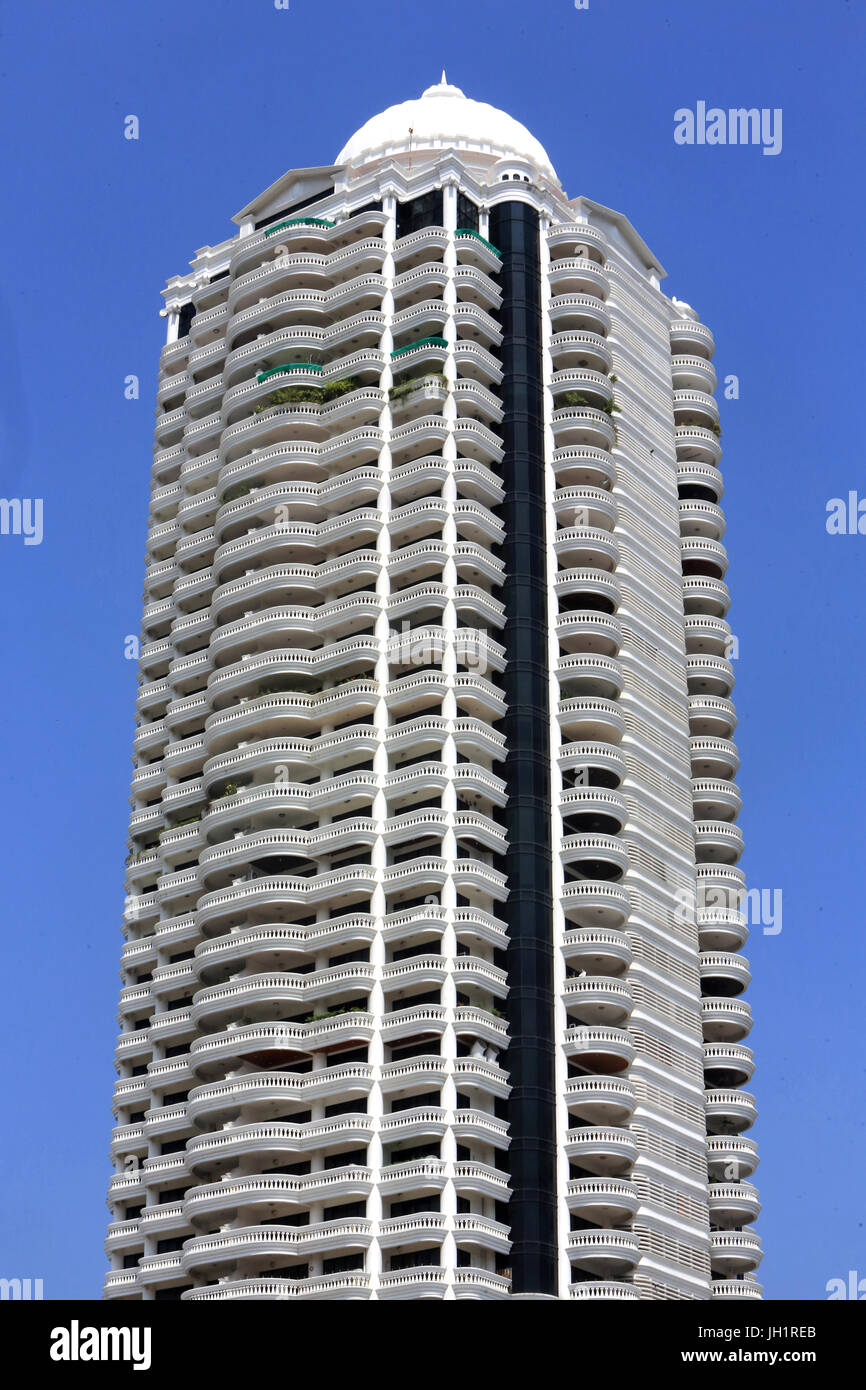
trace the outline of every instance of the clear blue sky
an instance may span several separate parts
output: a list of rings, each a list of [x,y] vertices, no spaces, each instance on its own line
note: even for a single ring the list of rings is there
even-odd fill
[[[157,358],[163,335],[159,291],[200,246],[224,239],[233,213],[290,167],[329,163],[353,129],[384,106],[419,94],[447,66],[449,80],[523,120],[547,148],[565,187],[625,212],[670,272],[666,291],[690,301],[716,333],[719,374],[737,373],[742,397],[722,405],[740,728],[746,867],[753,885],[785,892],[782,934],[752,937],[754,1033],[766,1257],[761,1275],[769,1298],[823,1299],[826,1280],[855,1268],[866,1277],[863,1184],[863,709],[866,537],[826,534],[826,500],[865,487],[863,409],[863,6],[838,0],[732,0],[712,6],[688,0],[594,0],[580,13],[570,0],[437,0],[434,5],[293,0],[287,13],[265,0],[161,0],[111,6],[84,0],[74,6],[6,6],[0,62],[6,158],[0,322],[0,495],[44,498],[44,543],[1,535],[3,896],[0,1276],[44,1277],[46,1297],[98,1297],[105,1264],[102,1249],[135,669],[123,656],[124,635],[138,630]],[[783,108],[783,153],[766,158],[758,148],[678,147],[673,139],[675,109],[707,105]],[[124,377],[141,377],[141,400],[124,400]],[[122,138],[126,115],[140,117],[140,141]]]

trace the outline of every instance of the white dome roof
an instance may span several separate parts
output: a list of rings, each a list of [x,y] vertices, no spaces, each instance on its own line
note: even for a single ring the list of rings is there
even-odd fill
[[[443,70],[441,82],[426,89],[419,98],[394,105],[367,121],[350,139],[337,156],[336,164],[365,164],[374,159],[410,150],[415,151],[451,148],[482,153],[496,159],[515,155],[529,161],[543,174],[555,180],[555,172],[543,147],[520,122],[489,104],[470,99],[457,87],[447,83]]]

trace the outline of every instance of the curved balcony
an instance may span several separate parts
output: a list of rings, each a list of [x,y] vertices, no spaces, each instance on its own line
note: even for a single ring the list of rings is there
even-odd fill
[[[673,406],[676,425],[695,425],[713,430],[718,425],[719,417],[718,406],[712,394],[703,390],[689,387],[675,387],[673,394]]]
[[[612,450],[616,441],[616,430],[609,416],[604,410],[594,408],[588,405],[556,407],[552,412],[551,419],[556,450],[570,445]]]
[[[677,460],[676,470],[678,492],[681,500],[693,499],[719,504],[724,492],[723,476],[720,468],[714,465],[697,461]]]
[[[475,305],[459,299],[453,309],[454,322],[459,336],[465,340],[470,340],[478,343],[489,351],[498,348],[502,340],[502,330],[498,322],[484,310]]]
[[[259,926],[233,927],[228,933],[196,945],[196,969],[203,984],[221,983],[228,975],[249,966],[261,971],[290,969],[301,964],[315,952],[356,947],[360,954],[375,938],[375,919],[365,913],[356,914],[307,926],[289,923],[264,923]]]
[[[693,319],[674,320],[670,327],[670,340],[672,355],[686,354],[704,359],[708,361],[713,357],[715,345],[713,335],[707,326]]]
[[[571,780],[570,773],[580,774],[586,782],[590,771],[597,784],[614,788],[620,784],[626,773],[625,757],[620,749],[612,745],[584,740],[561,744],[557,760],[567,786]]]
[[[590,257],[602,265],[606,257],[607,240],[602,232],[586,223],[576,222],[574,223],[558,223],[547,230],[546,237],[552,262],[561,256],[569,257],[583,255]]]
[[[601,1301],[622,1302],[627,1301],[638,1301],[640,1297],[640,1291],[636,1286],[622,1282],[598,1280],[589,1282],[574,1281],[569,1285],[569,1298],[575,1300],[596,1302]]]
[[[611,533],[602,529],[579,525],[559,528],[553,536],[553,545],[561,569],[591,569],[610,573],[614,570],[619,557],[618,543]]]
[[[582,330],[568,330],[551,335],[550,349],[555,370],[564,371],[573,368],[600,372],[606,375],[610,373],[612,366],[612,354],[610,346],[605,337],[598,333]]]
[[[560,569],[555,576],[555,593],[559,608],[558,621],[567,622],[569,614],[573,611],[579,613],[590,611],[602,615],[612,615],[619,604],[620,596],[618,583],[611,574],[593,566]]]
[[[198,992],[195,996],[192,1011],[192,1019],[200,1028],[210,1030],[225,1026],[228,1021],[243,1016],[248,1023],[278,1019],[288,1004],[313,1009],[319,1001],[327,1000],[331,1009],[371,991],[374,983],[372,967],[361,962],[317,971],[310,975],[266,974],[243,976],[228,983],[214,985]]]
[[[686,672],[689,694],[694,695],[708,694],[724,698],[729,697],[735,681],[732,663],[724,658],[699,653],[686,656]]]
[[[722,450],[717,435],[713,430],[692,424],[675,425],[674,434],[677,460],[703,462],[716,465],[721,460]]]
[[[736,745],[727,738],[692,736],[690,740],[691,769],[693,778],[722,780],[726,781],[735,775],[739,767],[739,757]]]
[[[582,928],[607,927],[615,928],[623,925],[628,915],[630,905],[627,891],[617,884],[587,879],[565,882],[561,892],[561,901],[564,915],[567,920]]]
[[[638,1264],[639,1250],[637,1238],[633,1233],[610,1229],[586,1229],[568,1232],[567,1256],[575,1267],[601,1276],[612,1277],[627,1274]]]
[[[705,537],[717,542],[721,541],[725,533],[726,525],[723,511],[716,503],[704,500],[688,499],[681,498],[678,505],[680,533],[682,537],[692,538]]]
[[[597,529],[613,530],[618,514],[616,501],[609,491],[601,487],[581,486],[559,487],[554,494],[553,500],[558,522],[563,525],[585,525]]]
[[[723,821],[696,821],[695,826],[695,840],[699,863],[713,862],[735,864],[743,853],[744,845],[742,833],[738,826]]]
[[[618,834],[627,820],[627,806],[624,796],[618,791],[590,785],[578,786],[563,789],[560,799],[560,808],[565,833]]]
[[[454,234],[454,244],[459,266],[468,265],[478,267],[489,273],[497,273],[501,268],[501,254],[497,248],[470,228],[457,228]]]
[[[730,739],[736,729],[737,721],[736,711],[732,702],[726,698],[700,694],[691,694],[688,699],[688,710],[691,736],[713,736]]]
[[[261,1162],[266,1154],[272,1162],[288,1162],[307,1152],[338,1152],[342,1149],[353,1149],[368,1143],[372,1132],[371,1123],[365,1113],[343,1115],[331,1119],[299,1124],[273,1122],[248,1124],[216,1133],[196,1137],[188,1141],[186,1159],[191,1173],[221,1173],[251,1158]]]
[[[727,552],[721,542],[698,535],[681,539],[681,547],[683,574],[686,578],[698,577],[723,580],[728,564]]]
[[[561,854],[563,864],[579,865],[582,878],[612,881],[619,880],[626,871],[629,864],[627,848],[619,838],[609,835],[597,835],[578,834],[565,836],[562,841]]]
[[[685,613],[690,614],[704,613],[723,618],[730,608],[730,594],[726,584],[720,579],[701,574],[684,576],[682,583]]]
[[[302,1260],[306,1256],[345,1250],[353,1252],[366,1250],[372,1239],[372,1223],[362,1218],[316,1223],[306,1227],[254,1226],[194,1237],[185,1243],[181,1258],[182,1267],[186,1272],[215,1274],[220,1269],[239,1272],[245,1268],[256,1274],[284,1265],[292,1259]]]
[[[611,319],[601,300],[591,295],[576,293],[564,293],[551,296],[550,302],[550,317],[554,335],[576,330],[586,330],[606,338],[610,333]]]
[[[687,654],[693,655],[706,654],[726,657],[733,649],[732,633],[728,622],[719,617],[702,614],[690,614],[685,616],[684,622]]]
[[[624,973],[632,958],[631,948],[625,932],[593,926],[565,931],[561,950],[568,966],[576,970],[584,970],[591,975],[618,976]]]
[[[621,628],[618,621],[608,615],[587,609],[559,612],[556,621],[556,636],[565,655],[597,653],[609,657],[615,657],[621,645]],[[559,669],[563,677],[569,668],[562,657]]]
[[[618,661],[592,652],[580,652],[563,654],[557,659],[556,670],[563,698],[582,696],[614,700],[620,695],[623,685],[623,672]],[[598,630],[604,630],[599,623]]]
[[[715,368],[706,358],[688,353],[675,351],[672,341],[672,381],[674,390],[695,390],[711,394],[717,389],[717,376]]]
[[[186,1282],[180,1254],[174,1253],[141,1257],[138,1267],[138,1282],[142,1289],[148,1289],[178,1285]]]
[[[609,1127],[627,1124],[635,1108],[636,1100],[632,1083],[622,1078],[607,1076],[586,1076],[570,1075],[567,1079],[565,1089],[565,1100],[569,1113],[592,1126]]]
[[[371,1169],[359,1166],[350,1165],[297,1176],[279,1173],[256,1174],[224,1178],[218,1182],[192,1188],[185,1197],[183,1207],[185,1220],[193,1224],[217,1221],[232,1222],[241,1217],[244,1225],[254,1225],[279,1216],[288,1216],[315,1203],[351,1200],[365,1200],[372,1189]]]
[[[697,914],[697,924],[700,936],[701,951],[736,952],[744,945],[749,933],[744,914],[739,909],[730,907],[704,907],[699,904]]]
[[[763,1288],[755,1282],[743,1279],[719,1280],[714,1279],[711,1284],[712,1298],[724,1301],[734,1301],[742,1299],[754,1301],[760,1301],[763,1296]]]
[[[420,1265],[386,1272],[379,1277],[378,1299],[410,1299],[423,1301],[444,1298],[447,1285],[445,1268],[439,1266]]]
[[[629,1170],[637,1159],[637,1143],[633,1136],[626,1130],[605,1126],[594,1126],[569,1130],[566,1139],[566,1152],[569,1159],[591,1173],[601,1176],[619,1175]]]
[[[706,950],[701,952],[700,961],[701,986],[712,996],[734,998],[746,989],[751,979],[748,960],[739,954],[717,951]]]
[[[706,1091],[706,1111],[708,1135],[738,1135],[753,1125],[757,1117],[757,1112],[754,1097],[750,1094],[741,1090],[720,1088]]]
[[[614,1074],[626,1070],[634,1060],[635,1050],[632,1041],[624,1030],[612,1027],[590,1026],[576,1026],[566,1028],[564,1039],[564,1050],[570,1062],[577,1064],[586,1071],[606,1075]]]
[[[708,1189],[708,1198],[711,1224],[723,1228],[738,1228],[756,1220],[761,1210],[761,1206],[756,1188],[745,1182],[724,1183],[711,1182]]]
[[[705,996],[701,1002],[701,1016],[704,1041],[717,1043],[742,1041],[749,1034],[752,1024],[751,1008],[747,1003],[723,997]]]
[[[370,1276],[362,1271],[302,1279],[280,1278],[256,1278],[227,1280],[218,1284],[188,1289],[181,1296],[183,1301],[206,1302],[241,1299],[253,1301],[284,1301],[292,1298],[321,1299],[330,1301],[346,1299],[353,1300],[369,1298],[371,1291]]]
[[[412,1161],[399,1162],[381,1169],[380,1186],[384,1197],[398,1197],[402,1200],[433,1196],[442,1192],[448,1182],[446,1166],[443,1160],[436,1158],[425,1158]]]
[[[455,1281],[454,1289],[455,1299],[503,1299],[509,1297],[511,1286],[510,1279],[482,1268],[474,1268],[470,1266],[463,1266],[456,1269],[454,1277]]]
[[[706,778],[693,778],[692,789],[694,812],[696,820],[732,821],[738,816],[742,806],[741,796],[738,787],[731,781]]]
[[[460,301],[474,304],[491,312],[497,312],[501,305],[502,294],[499,288],[491,278],[478,267],[466,264],[458,264],[454,277],[454,282]]]
[[[605,301],[609,293],[609,283],[608,278],[602,267],[587,255],[573,257],[564,257],[551,261],[548,276],[552,296],[560,296],[573,294],[593,296]]]
[[[710,1178],[720,1183],[729,1182],[739,1182],[750,1177],[756,1170],[759,1160],[755,1141],[738,1135],[728,1134],[710,1134],[707,1139],[707,1159]]]
[[[381,1029],[383,1039],[387,1045],[427,1045],[434,1051],[439,1045],[446,1026],[446,1010],[439,1004],[411,1005],[411,995],[383,1019]]]
[[[604,447],[598,448],[577,444],[557,446],[553,452],[552,462],[558,487],[577,486],[591,486],[610,491],[616,482],[616,464],[612,455],[606,452]]]
[[[382,1144],[389,1146],[383,1162],[382,1171],[384,1178],[394,1175],[387,1172],[390,1166],[402,1163],[400,1145],[413,1146],[422,1141],[441,1139],[447,1129],[446,1112],[440,1107],[426,1106],[385,1114],[380,1121]]]
[[[753,1272],[759,1267],[762,1257],[760,1238],[754,1232],[722,1231],[710,1231],[710,1257],[711,1269],[714,1276],[730,1277]]]
[[[364,1109],[363,1097],[369,1094],[372,1084],[372,1070],[369,1064],[358,1062],[337,1064],[315,1072],[303,1073],[258,1070],[252,1073],[230,1076],[226,1080],[195,1087],[190,1092],[185,1106],[190,1122],[202,1127],[237,1119],[242,1114],[248,1119],[272,1120],[278,1118],[294,1105],[299,1109],[308,1108],[314,1100],[357,1099],[359,1111]]]
[[[373,1035],[373,1016],[363,1012],[352,1010],[304,1023],[293,1023],[280,1021],[237,1027],[224,1032],[195,1039],[190,1045],[190,1060],[194,1072],[203,1079],[217,1078],[236,1068],[239,1062],[246,1062],[262,1068],[276,1068],[305,1062],[315,1053],[327,1053],[367,1044]]]
[[[748,1047],[725,1041],[726,1042],[705,1042],[703,1048],[703,1063],[705,1076],[709,1085],[722,1088],[740,1086],[750,1079],[754,1070],[754,1058],[752,1052]]]
[[[432,1211],[415,1213],[405,1217],[386,1218],[379,1223],[379,1244],[384,1250],[398,1248],[403,1252],[415,1248],[427,1248],[432,1245],[440,1245],[445,1239],[445,1217],[439,1212]]]
[[[619,1025],[626,1023],[633,1007],[630,990],[621,981],[604,977],[583,976],[567,978],[562,991],[562,996],[568,1019],[595,1026],[608,1024]]]
[[[613,701],[582,697],[572,697],[559,700],[557,717],[564,739],[580,741],[599,741],[618,744],[625,730],[624,717],[618,704]]]
[[[639,1201],[635,1184],[627,1180],[605,1177],[569,1179],[566,1191],[567,1207],[572,1214],[604,1228],[620,1226],[631,1220],[637,1212]]]

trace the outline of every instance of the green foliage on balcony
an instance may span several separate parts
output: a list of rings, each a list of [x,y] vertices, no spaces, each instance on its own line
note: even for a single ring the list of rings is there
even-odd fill
[[[256,406],[255,413],[259,414],[273,407],[304,403],[327,404],[358,388],[360,384],[357,378],[350,377],[327,382],[322,386],[316,386],[312,384],[282,387],[270,393],[268,397]]]
[[[391,358],[397,358],[417,348],[428,346],[433,346],[447,348],[447,341],[441,336],[434,335],[421,338],[391,352]]]
[[[213,801],[217,801],[231,796],[237,794],[239,789],[238,785],[232,782],[226,782],[220,791],[214,793],[211,799]]]
[[[492,252],[496,256],[501,260],[502,254],[500,250],[476,231],[469,228],[457,228],[455,231],[455,237],[470,237],[480,242]]]
[[[253,491],[253,484],[249,483],[238,483],[227,490],[219,499],[220,505],[239,499],[249,494]]]
[[[397,385],[393,386],[389,389],[389,398],[392,402],[398,400],[416,390],[428,386],[436,386],[446,390],[449,382],[443,373],[430,373],[422,376],[412,378]]]
[[[338,1006],[327,1010],[323,1012],[314,1012],[311,1016],[310,1021],[315,1022],[344,1014],[350,1013],[365,1012],[364,1006],[356,1005]]]
[[[600,410],[609,415],[620,411],[620,407],[611,401],[603,402],[589,397],[578,391],[571,390],[557,394],[554,402],[555,408],[572,407],[585,407]]]
[[[310,216],[291,218],[279,223],[272,227],[265,230],[264,235],[268,237],[288,227],[297,226],[313,226],[330,228],[337,224],[332,220]]]

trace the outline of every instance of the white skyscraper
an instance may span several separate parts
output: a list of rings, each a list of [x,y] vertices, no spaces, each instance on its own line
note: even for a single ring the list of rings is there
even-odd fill
[[[745,939],[726,562],[712,335],[688,306],[661,293],[661,265],[623,215],[563,191],[544,149],[521,124],[445,82],[367,121],[329,166],[290,171],[236,215],[236,235],[205,249],[167,287],[146,566],[128,877],[106,1298],[461,1298],[686,1299],[759,1298],[753,1123]]]

